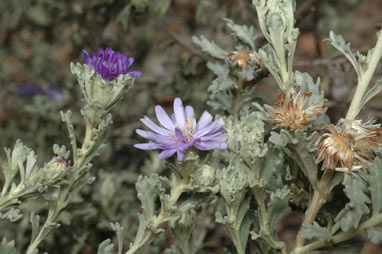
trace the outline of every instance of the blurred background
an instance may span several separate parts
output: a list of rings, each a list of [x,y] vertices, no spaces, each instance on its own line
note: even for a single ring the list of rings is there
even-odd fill
[[[62,226],[41,245],[41,250],[51,253],[96,253],[99,243],[108,238],[115,238],[109,222],[119,221],[125,229],[125,247],[133,239],[137,228],[137,213],[141,209],[136,197],[134,184],[139,174],[149,174],[163,171],[163,163],[155,158],[155,152],[144,152],[136,149],[131,145],[142,141],[133,130],[142,126],[138,119],[146,114],[153,117],[154,106],[159,104],[170,110],[174,97],[181,97],[185,103],[193,105],[199,117],[204,109],[214,113],[206,104],[208,96],[207,89],[214,77],[205,65],[209,57],[192,44],[192,35],[203,35],[228,51],[234,50],[234,43],[222,19],[228,17],[238,24],[252,25],[257,29],[257,19],[255,9],[249,0],[49,0],[0,0],[0,147],[12,147],[18,138],[37,152],[41,166],[53,156],[52,147],[55,143],[70,146],[65,125],[61,122],[60,111],[72,110],[76,134],[80,137],[84,134],[84,123],[79,111],[82,105],[80,89],[70,71],[70,62],[83,62],[83,49],[91,53],[100,48],[110,47],[136,59],[130,70],[142,70],[143,76],[137,79],[134,87],[112,111],[114,124],[109,128],[108,148],[94,161],[93,174],[98,177],[95,183],[83,190],[81,197],[62,214]],[[352,43],[352,49],[364,52],[375,45],[376,33],[382,24],[382,0],[298,0],[296,10],[297,26],[301,32],[295,59],[295,69],[308,72],[315,78],[321,77],[321,88],[325,90],[329,115],[334,123],[345,115],[357,81],[354,71],[345,58],[322,41],[333,30]],[[36,209],[44,219],[45,213],[41,201],[33,200],[23,207],[24,217],[15,224],[0,220],[0,238],[15,239],[19,249],[27,245],[30,238],[29,213]],[[234,248],[221,225],[215,225],[208,230],[201,253],[234,253]],[[290,212],[279,225],[279,237],[291,244],[302,220]],[[272,78],[267,78],[257,85],[258,93],[266,103],[271,104],[277,92],[277,86]],[[372,100],[361,113],[362,119],[375,118],[381,121],[382,94]],[[173,236],[169,233],[161,236],[147,253],[161,253],[173,243]],[[366,242],[362,253],[382,253],[380,247]],[[261,47],[265,42],[259,31],[257,46]],[[6,153],[0,153],[0,163],[4,162]],[[364,241],[362,235],[354,241]],[[378,68],[379,78],[382,71]]]

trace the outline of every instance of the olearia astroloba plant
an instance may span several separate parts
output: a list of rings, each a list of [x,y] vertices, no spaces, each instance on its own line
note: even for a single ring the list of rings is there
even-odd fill
[[[162,149],[157,158],[166,159],[171,176],[152,175],[139,178],[137,185],[138,197],[142,203],[139,227],[136,237],[126,254],[139,253],[168,227],[173,233],[177,243],[164,253],[203,253],[203,243],[193,230],[200,220],[205,221],[207,207],[213,208],[215,215],[209,214],[215,222],[224,226],[239,254],[252,253],[358,253],[362,246],[358,244],[349,244],[349,240],[364,231],[373,243],[382,243],[382,232],[377,229],[382,223],[382,196],[380,191],[382,180],[382,161],[378,156],[381,152],[382,136],[380,124],[373,120],[356,119],[363,106],[381,90],[382,79],[368,89],[373,74],[382,55],[382,33],[378,32],[377,46],[365,55],[358,52],[354,54],[341,37],[331,33],[328,41],[350,61],[358,74],[358,85],[347,114],[337,123],[332,123],[326,114],[325,97],[319,86],[320,80],[314,81],[309,74],[293,70],[293,62],[299,31],[294,25],[295,2],[279,0],[254,0],[253,4],[257,10],[260,29],[267,42],[257,48],[255,27],[235,24],[232,20],[224,19],[236,43],[234,49],[226,50],[202,36],[192,38],[195,43],[212,58],[206,65],[217,76],[208,89],[209,97],[207,104],[223,114],[207,128],[204,113],[197,124],[191,107],[183,108],[181,100],[176,98],[174,102],[174,113],[170,118],[159,105],[155,109],[160,126],[154,123],[146,116],[140,120],[155,133],[137,130],[139,135],[151,141],[148,143],[135,145],[138,149],[151,150]],[[277,237],[276,226],[287,207],[300,215],[303,221],[291,247]],[[265,105],[256,91],[256,85],[268,76],[272,76],[279,87],[279,94],[272,105]],[[332,207],[326,202],[334,190],[342,195],[341,207]],[[222,149],[220,153],[206,154],[202,150]],[[177,160],[170,159],[176,152]],[[212,122],[210,115],[208,123]]]
[[[373,75],[382,56],[382,32],[378,32],[376,46],[365,54],[353,53],[342,37],[331,32],[327,41],[348,59],[357,73],[358,84],[347,114],[336,123],[331,122],[326,113],[324,92],[319,89],[320,80],[314,81],[310,75],[292,69],[299,30],[295,26],[295,0],[252,0],[257,11],[259,27],[266,41],[263,45],[256,45],[257,32],[253,26],[239,25],[228,19],[224,19],[236,45],[230,49],[224,49],[202,36],[193,38],[194,43],[211,56],[207,66],[217,76],[208,89],[209,96],[207,104],[220,113],[215,118],[205,110],[197,121],[193,107],[184,107],[181,98],[174,98],[173,114],[169,115],[159,104],[155,108],[157,124],[145,115],[140,120],[149,130],[136,129],[136,134],[149,141],[134,146],[142,150],[159,150],[158,158],[166,162],[167,171],[139,176],[136,183],[137,196],[142,204],[137,231],[127,249],[123,250],[123,229],[118,223],[112,224],[118,239],[118,249],[108,240],[100,243],[98,254],[111,254],[116,248],[118,254],[153,253],[149,246],[167,230],[171,231],[177,243],[160,253],[173,254],[187,254],[206,253],[204,241],[214,221],[224,227],[238,253],[290,254],[321,253],[358,253],[362,246],[348,240],[365,231],[369,240],[378,244],[382,244],[382,191],[382,131],[381,124],[374,120],[356,119],[366,103],[382,90],[382,78],[369,88]],[[78,149],[69,112],[61,114],[67,125],[72,147],[71,152],[63,146],[54,145],[54,158],[41,168],[37,166],[35,153],[18,141],[13,150],[6,149],[8,162],[3,165],[4,181],[0,198],[1,218],[15,221],[22,216],[17,206],[31,198],[42,197],[47,201],[48,217],[41,227],[38,214],[32,213],[31,220],[33,231],[27,254],[38,253],[38,244],[59,225],[59,216],[83,187],[94,180],[90,172],[92,158],[97,155],[106,138],[106,128],[111,122],[110,111],[141,72],[126,72],[134,60],[120,53],[101,49],[92,57],[85,51],[85,64],[72,64],[71,69],[77,78],[84,96],[85,105],[81,112],[86,121],[86,131],[82,146]],[[303,218],[293,244],[289,245],[279,238],[276,225],[288,209]],[[273,105],[265,105],[256,90],[257,84],[269,76],[273,77],[279,90]],[[3,240],[0,248],[14,251],[14,243]],[[328,203],[328,199],[334,192],[341,197],[335,205]]]
[[[54,157],[42,166],[37,165],[37,156],[32,149],[28,148],[18,139],[13,149],[5,149],[8,161],[1,166],[4,177],[4,181],[1,187],[0,202],[0,218],[15,221],[22,217],[19,207],[28,200],[37,198],[45,200],[47,216],[45,222],[40,223],[40,216],[32,210],[30,221],[32,225],[32,235],[29,245],[24,253],[31,254],[37,254],[40,243],[53,231],[60,226],[60,215],[70,204],[83,187],[93,182],[95,178],[91,173],[92,159],[99,154],[104,145],[107,135],[107,128],[112,122],[111,109],[133,85],[136,77],[141,75],[139,71],[127,72],[128,68],[132,65],[134,59],[109,48],[105,50],[101,49],[91,58],[85,50],[85,64],[71,64],[71,71],[76,76],[82,91],[84,106],[81,112],[86,124],[86,129],[81,147],[76,147],[80,141],[75,135],[74,128],[71,119],[72,111],[61,112],[62,120],[66,123],[72,148],[70,150],[65,147],[55,144],[53,148]],[[4,239],[0,246],[0,253],[17,253],[13,241],[8,242]],[[119,233],[122,228],[117,224],[112,224],[113,228]]]

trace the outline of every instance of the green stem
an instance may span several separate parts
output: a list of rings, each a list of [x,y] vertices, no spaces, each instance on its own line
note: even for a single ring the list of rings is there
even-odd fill
[[[256,200],[258,204],[258,208],[260,227],[260,236],[271,248],[280,250],[282,254],[286,254],[287,252],[286,246],[284,242],[280,241],[276,241],[273,237],[270,232],[270,226],[267,208],[264,199],[264,190],[263,188],[259,188],[255,186],[256,187],[252,188],[252,193]]]
[[[159,234],[155,234],[152,230],[149,229],[145,231],[145,236],[141,238],[141,240],[137,242],[134,242],[133,245],[125,254],[132,254],[137,252],[152,241],[153,240],[159,236]],[[171,190],[169,204],[170,207],[173,207],[176,203],[181,195],[187,188],[187,178],[186,182],[184,177],[183,180],[172,189]],[[160,225],[168,220],[172,214],[169,214],[167,210],[161,209],[161,211],[159,215],[153,220],[152,224],[154,228],[158,228]]]
[[[364,230],[370,227],[372,227],[378,225],[382,223],[382,213],[376,215],[372,217],[360,224],[358,228],[354,229],[351,230],[347,232],[343,232],[336,235],[329,241],[317,241],[300,248],[296,248],[292,253],[293,254],[299,254],[308,253],[314,250],[342,242],[352,238],[360,233]]]
[[[235,106],[234,111],[235,115],[237,115],[239,114],[241,98],[242,98],[242,93],[243,87],[245,80],[243,78],[239,77],[238,78],[238,89],[236,91]]]
[[[85,174],[77,174],[75,173],[72,178],[70,178],[69,184],[62,189],[60,189],[59,197],[56,205],[50,207],[48,217],[44,224],[41,228],[37,236],[31,243],[28,247],[26,254],[32,254],[33,252],[38,246],[54,229],[51,224],[55,222],[60,214],[66,207],[68,204],[67,196],[68,197],[70,191],[76,182],[77,183]],[[76,156],[77,160],[73,162],[75,170],[79,170],[83,165],[83,163],[86,157],[90,152],[94,145],[93,136],[93,127],[87,123],[86,127],[86,131],[84,141],[80,151],[80,154]],[[73,153],[77,153],[79,151],[73,151]]]
[[[300,248],[304,245],[305,241],[306,240],[301,237],[301,235],[304,231],[304,229],[303,225],[306,224],[311,224],[314,222],[317,215],[322,206],[326,203],[326,200],[330,190],[329,189],[328,187],[333,175],[334,175],[334,170],[325,170],[314,192],[313,197],[305,214],[304,220],[300,227],[296,240],[296,249]]]
[[[346,119],[350,120],[354,120],[358,114],[361,108],[360,109],[363,99],[364,95],[370,83],[370,81],[380,60],[382,56],[382,30],[381,30],[373,53],[370,59],[369,63],[365,72],[360,75],[357,87],[348,111],[346,117]]]
[[[245,254],[245,249],[243,245],[242,244],[240,233],[240,228],[235,228],[233,231],[232,229],[230,234],[232,238],[232,240],[235,246],[236,250],[238,254]]]

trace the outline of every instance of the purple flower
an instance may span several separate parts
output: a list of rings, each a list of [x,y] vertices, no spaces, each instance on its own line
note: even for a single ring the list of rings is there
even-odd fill
[[[64,99],[63,94],[59,91],[54,83],[50,83],[48,89],[46,89],[40,86],[31,85],[27,84],[17,84],[16,86],[17,92],[13,95],[16,97],[21,97],[32,96],[40,94],[44,94],[48,95],[51,100],[54,101],[60,101]]]
[[[69,160],[67,159],[63,156],[56,158],[56,162],[61,163],[66,167],[64,168],[68,168],[69,166]]]
[[[83,50],[84,56],[84,61],[87,65],[92,67],[95,71],[98,74],[104,79],[108,81],[112,81],[122,74],[129,74],[130,76],[137,77],[141,76],[141,72],[137,71],[127,72],[127,69],[132,65],[134,61],[134,57],[127,58],[126,54],[122,54],[119,52],[115,52],[110,48],[108,48],[104,51],[103,49],[99,48],[97,52],[98,53],[94,53],[92,59],[87,51]]]
[[[47,93],[49,96],[51,100],[56,101],[60,101],[64,99],[64,98],[63,94],[59,91],[54,83],[50,83],[49,86]]]
[[[185,153],[187,149],[193,146],[200,150],[227,149],[227,145],[225,143],[227,136],[223,127],[224,121],[220,119],[212,122],[213,117],[206,111],[205,111],[197,123],[196,121],[193,108],[190,106],[183,107],[181,99],[177,98],[174,101],[174,114],[171,115],[171,120],[170,118],[162,107],[158,105],[155,108],[157,118],[161,126],[159,126],[153,122],[146,116],[140,119],[142,122],[155,133],[138,129],[136,131],[137,134],[153,142],[133,145],[137,148],[147,150],[159,149],[163,150],[158,156],[158,158],[163,159],[170,157],[176,152],[178,161],[182,161]]]
[[[44,92],[43,88],[39,86],[32,85],[26,84],[17,84],[16,86],[17,92],[13,95],[16,97],[32,96],[38,94],[43,94]]]

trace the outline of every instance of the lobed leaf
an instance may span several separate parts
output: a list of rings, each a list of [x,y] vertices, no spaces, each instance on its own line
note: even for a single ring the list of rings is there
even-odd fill
[[[366,195],[367,189],[367,184],[359,175],[355,174],[351,175],[345,173],[344,179],[342,184],[345,186],[344,192],[350,201],[346,205],[339,213],[335,219],[335,222],[339,221],[342,231],[346,232],[353,228],[357,228],[363,215],[369,213],[369,209],[367,205],[371,203],[370,198]]]
[[[221,48],[212,41],[211,42],[204,37],[205,36],[200,36],[200,40],[197,36],[193,36],[192,38],[193,42],[199,46],[203,52],[206,52],[212,56],[219,59],[223,59],[223,60],[228,56],[228,52],[227,52]]]
[[[316,222],[312,223],[314,224],[308,224],[304,223],[303,226],[305,229],[305,230],[301,235],[302,238],[307,239],[315,239],[321,241],[328,241],[332,238],[332,234],[331,231],[326,228],[322,227]]]
[[[371,227],[372,228],[368,228],[367,231],[368,238],[372,243],[377,244],[382,244],[382,232],[381,230],[377,230],[377,228]]]
[[[363,96],[361,104],[359,107],[359,109],[363,108],[368,101],[369,101],[375,96],[382,91],[382,79],[379,79],[374,86],[368,90],[364,96]]]
[[[283,188],[277,190],[271,193],[271,197],[270,200],[267,205],[268,207],[269,224],[271,235],[275,230],[275,228],[276,224],[281,217],[284,213],[284,209],[287,207],[290,196],[291,198],[291,193],[289,189],[288,190],[288,186],[284,185]]]
[[[16,254],[17,252],[14,241],[7,242],[6,238],[3,238],[2,242],[0,244],[0,253],[3,254]]]
[[[360,80],[362,73],[355,54],[351,51],[350,44],[351,43],[346,43],[342,36],[338,35],[337,35],[332,31],[330,31],[329,38],[328,38],[323,41],[328,41],[331,45],[344,54],[344,55],[350,62],[353,66]]]
[[[250,45],[251,49],[255,49],[255,45],[254,43],[257,37],[254,31],[254,27],[252,26],[249,27],[245,25],[238,25],[234,23],[231,19],[225,18],[224,19],[226,22],[227,27],[232,30],[233,33],[231,34],[234,35],[236,37],[249,45]]]
[[[369,189],[371,194],[371,198],[373,206],[373,209],[372,214],[375,215],[381,212],[382,212],[382,159],[378,157],[374,160],[374,162],[373,166],[369,168],[369,175],[368,179],[369,183]]]

